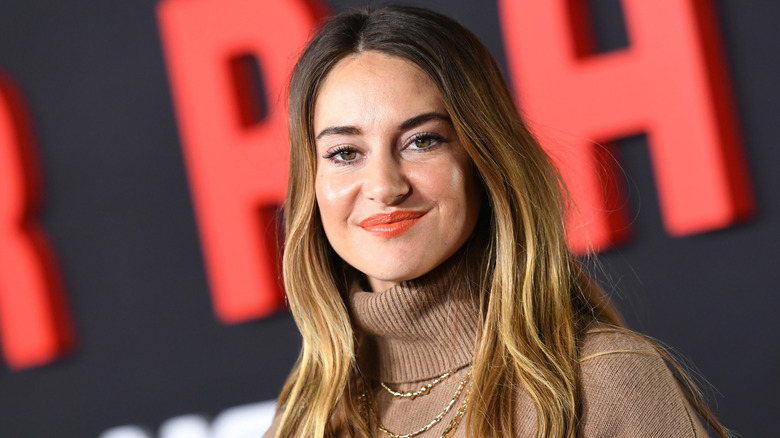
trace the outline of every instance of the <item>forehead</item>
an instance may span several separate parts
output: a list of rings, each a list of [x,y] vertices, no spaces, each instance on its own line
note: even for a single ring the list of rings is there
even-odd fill
[[[438,89],[432,80],[416,65],[404,59],[374,51],[370,51],[350,56],[338,62],[326,77],[315,102],[314,115],[315,131],[334,125],[371,125],[384,121],[394,123],[422,113],[434,111],[446,113],[444,102]]]

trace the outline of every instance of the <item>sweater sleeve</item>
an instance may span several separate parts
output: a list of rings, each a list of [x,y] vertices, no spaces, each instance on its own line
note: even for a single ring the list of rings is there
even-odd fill
[[[589,335],[583,349],[581,370],[582,374],[584,435],[589,438],[611,437],[616,438],[652,437],[697,438],[707,437],[707,434],[671,372],[662,358],[647,341],[633,335],[619,332],[603,332]]]

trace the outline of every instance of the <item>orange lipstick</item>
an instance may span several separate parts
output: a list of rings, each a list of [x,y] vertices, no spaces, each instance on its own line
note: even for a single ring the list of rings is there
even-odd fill
[[[400,235],[407,231],[417,223],[427,212],[413,211],[396,211],[389,213],[382,213],[373,215],[368,217],[359,223],[360,227],[372,234],[381,237],[388,238]]]

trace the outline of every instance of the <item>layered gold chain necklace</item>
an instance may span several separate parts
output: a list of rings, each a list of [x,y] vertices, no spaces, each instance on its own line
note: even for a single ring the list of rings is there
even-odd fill
[[[397,391],[395,391],[388,387],[384,382],[380,382],[380,384],[383,388],[397,399],[408,398],[406,399],[413,400],[420,396],[427,395],[431,389],[452,375],[456,370],[451,370],[434,379],[432,382],[422,387],[418,390],[413,392],[406,392],[402,393]]]
[[[471,375],[471,370],[469,370],[465,377],[459,384],[453,396],[441,412],[431,421],[426,425],[419,429],[413,432],[405,434],[399,434],[389,431],[382,423],[373,407],[373,399],[364,383],[361,391],[360,400],[361,409],[363,410],[366,421],[369,421],[369,415],[374,421],[378,429],[384,434],[392,438],[412,438],[429,430],[443,419],[455,404],[470,381]],[[417,391],[404,393],[392,390],[385,383],[380,382],[381,386],[396,398],[413,400],[418,397],[427,395],[431,389],[452,375],[456,370],[452,370],[438,377],[428,384],[422,387]],[[469,385],[462,402],[455,415],[441,436],[443,438],[452,438],[464,415],[468,402],[470,398],[471,386]]]

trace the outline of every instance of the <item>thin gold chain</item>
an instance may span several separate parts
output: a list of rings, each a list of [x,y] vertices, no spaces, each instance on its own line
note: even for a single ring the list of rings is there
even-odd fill
[[[462,403],[455,415],[448,426],[442,434],[440,438],[450,438],[454,436],[455,432],[459,425],[465,413],[468,402],[469,402],[472,386],[470,385],[465,395]]]
[[[430,390],[441,382],[445,380],[451,376],[457,370],[451,370],[434,379],[433,381],[416,391],[402,392],[396,391],[388,387],[384,382],[380,382],[380,385],[397,399],[406,398],[410,400],[414,400],[415,398],[423,396],[428,394]]]
[[[369,398],[365,385],[361,395],[361,404],[365,406],[366,413],[371,415],[380,431],[391,438],[411,438],[429,430],[430,428],[439,423],[450,410],[462,393],[470,379],[471,373],[470,369],[465,378],[461,381],[452,398],[441,413],[429,423],[416,431],[406,434],[397,434],[390,431],[382,424],[377,413],[373,410],[373,397]],[[461,405],[442,436],[442,438],[448,438],[452,436],[460,423],[465,412],[469,398],[471,387],[470,385],[468,390]]]

